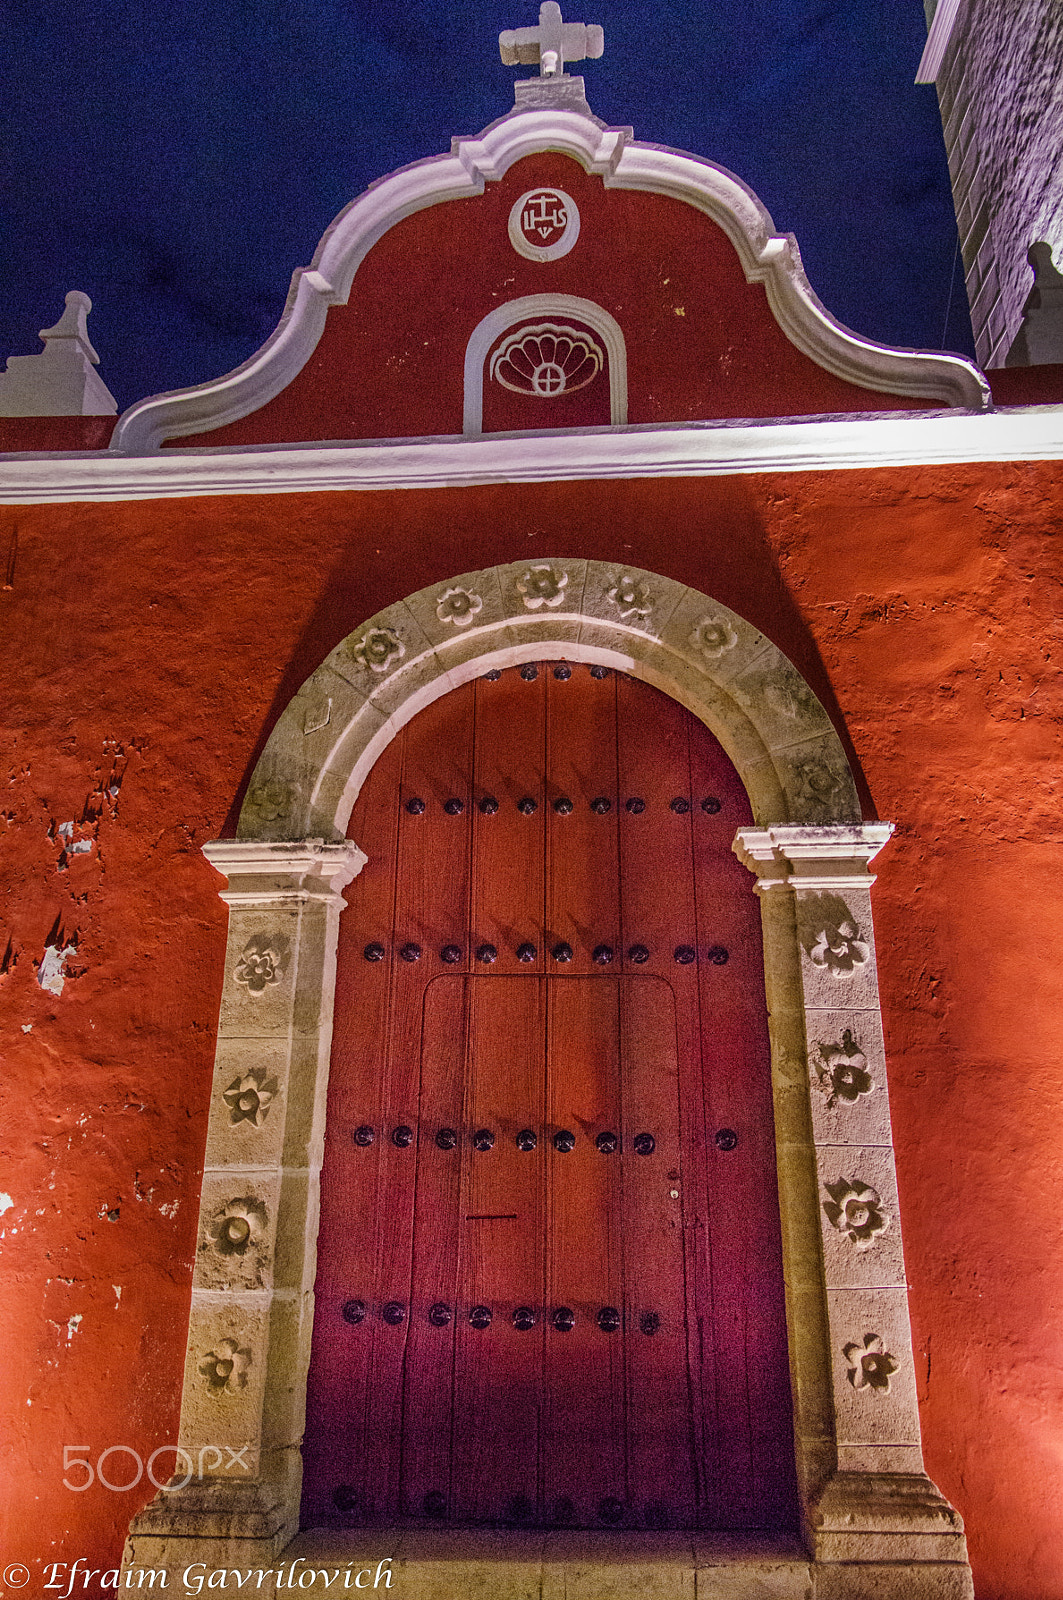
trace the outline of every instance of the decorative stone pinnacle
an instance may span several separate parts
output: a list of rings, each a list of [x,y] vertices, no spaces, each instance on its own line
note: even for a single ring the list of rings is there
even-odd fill
[[[502,61],[508,65],[538,65],[541,78],[563,77],[565,63],[600,58],[604,50],[604,35],[602,26],[563,22],[560,5],[554,0],[545,0],[540,7],[538,26],[504,31],[498,36]]]
[[[72,290],[65,295],[65,310],[58,322],[51,327],[39,331],[39,338],[45,342],[56,339],[75,339],[93,364],[98,364],[99,358],[89,339],[87,331],[87,316],[93,307],[90,297],[82,291]]]

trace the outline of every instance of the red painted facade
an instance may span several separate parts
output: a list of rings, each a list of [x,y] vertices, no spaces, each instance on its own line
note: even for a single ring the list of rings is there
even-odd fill
[[[63,1445],[129,1444],[143,1456],[174,1437],[226,916],[200,844],[232,830],[241,790],[280,708],[334,643],[397,594],[515,553],[615,555],[707,590],[748,617],[787,652],[844,720],[876,812],[897,821],[874,898],[927,1468],[965,1516],[980,1600],[1021,1600],[1061,1593],[1057,1475],[1058,1354],[1046,1309],[1063,1290],[1063,1266],[1044,1200],[1060,1178],[1055,1020],[1061,999],[1050,937],[1060,915],[1056,639],[1059,593],[1050,535],[1063,523],[1063,485],[1054,466],[1023,465],[602,484],[445,491],[43,506],[3,513],[4,541],[20,532],[13,588],[3,593],[7,714],[15,730],[5,806],[13,849],[4,863],[5,1159],[5,1259],[3,1429],[19,1467],[3,1497],[4,1546],[28,1557],[78,1548],[98,1566],[117,1559],[130,1513],[148,1494],[63,1488]],[[57,938],[76,945],[60,997],[39,988],[35,966]],[[65,856],[56,828],[70,819],[90,850]],[[119,1454],[104,1465],[115,1483],[135,1464]]]
[[[333,647],[375,611],[432,582],[515,559],[570,555],[644,567],[706,592],[747,618],[792,660],[837,722],[870,815],[896,822],[875,893],[880,975],[927,1470],[965,1517],[979,1600],[1059,1600],[1063,1595],[1059,1302],[1063,1267],[1053,1200],[1061,1172],[1058,942],[1063,856],[1059,801],[1059,534],[1063,526],[1063,476],[1055,464],[1027,463],[385,492],[260,495],[6,507],[0,510],[0,654],[9,742],[0,891],[0,993],[5,1039],[0,1101],[0,1241],[4,1262],[0,1420],[8,1479],[0,1504],[5,1559],[117,1565],[130,1515],[154,1493],[136,1465],[175,1439],[225,933],[225,910],[200,846],[233,833],[244,788],[280,711]],[[858,389],[831,376],[787,343],[720,228],[678,201],[605,188],[570,160],[550,153],[519,162],[480,198],[432,207],[401,222],[373,248],[302,374],[252,418],[181,443],[213,446],[461,432],[463,355],[472,330],[501,300],[550,290],[590,298],[622,321],[628,341],[629,421],[639,423],[897,409],[922,404]],[[509,206],[531,184],[556,183],[576,197],[584,222],[576,249],[543,269],[505,243]],[[520,398],[498,397],[490,427],[588,426],[602,420],[602,387],[586,386],[566,420],[527,422]],[[61,994],[41,987],[46,949],[63,968]]]

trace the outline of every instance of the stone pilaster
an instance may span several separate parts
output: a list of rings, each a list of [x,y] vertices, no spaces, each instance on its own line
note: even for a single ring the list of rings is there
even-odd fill
[[[323,1150],[338,924],[343,888],[366,862],[356,844],[311,842],[220,841],[203,847],[210,862],[228,881],[222,893],[230,914],[186,1359],[177,1473],[134,1521],[124,1557],[128,1566],[175,1566],[182,1561],[266,1565],[298,1529],[306,1379],[312,1330],[319,1177]]]
[[[767,989],[772,1032],[799,1474],[810,1542],[817,1562],[817,1597],[968,1596],[972,1593],[961,1520],[924,1474],[871,915],[869,863],[893,831],[887,823],[827,827],[784,825],[739,830],[734,850],[757,878],[764,919]]]

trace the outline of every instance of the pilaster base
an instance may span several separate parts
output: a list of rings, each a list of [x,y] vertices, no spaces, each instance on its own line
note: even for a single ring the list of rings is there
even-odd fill
[[[815,1564],[815,1600],[974,1600],[962,1519],[924,1473],[838,1473],[828,1482],[808,1513]]]
[[[247,1484],[224,1479],[194,1481],[182,1489],[162,1490],[133,1520],[123,1553],[122,1572],[161,1568],[174,1575],[199,1562],[208,1571],[224,1567],[267,1568],[298,1532],[298,1503],[274,1485],[259,1482]]]

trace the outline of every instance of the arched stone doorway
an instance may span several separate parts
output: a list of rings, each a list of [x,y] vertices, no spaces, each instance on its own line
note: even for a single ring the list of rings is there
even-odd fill
[[[348,888],[340,929],[304,1462],[302,1525],[796,1529],[792,1428],[760,918],[751,878],[730,849],[737,828],[753,822],[738,773],[704,725],[660,691],[597,664],[533,661],[472,680],[423,709],[385,749],[356,800],[348,830],[370,859]]]
[[[378,755],[420,708],[487,671],[554,657],[608,667],[659,687],[711,729],[738,770],[755,818],[733,841],[761,893],[796,1476],[802,1524],[818,1597],[907,1596],[921,1573],[948,1600],[972,1593],[961,1522],[923,1472],[870,912],[868,863],[889,837],[889,824],[862,823],[851,773],[835,729],[808,685],[763,634],[709,597],[654,574],[561,557],[460,575],[387,608],[343,641],[287,706],[254,772],[235,839],[204,847],[226,882],[230,922],[183,1399],[181,1441],[191,1460],[205,1442],[239,1450],[239,1466],[161,1493],[133,1523],[126,1563],[155,1566],[214,1559],[269,1564],[297,1531],[323,1141],[341,890],[366,862],[364,852],[344,835],[353,804]]]

